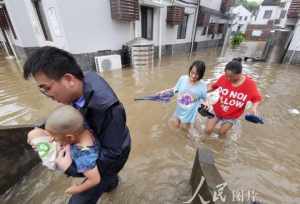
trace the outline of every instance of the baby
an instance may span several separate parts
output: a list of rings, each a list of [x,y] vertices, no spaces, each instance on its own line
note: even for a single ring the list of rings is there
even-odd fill
[[[98,159],[99,151],[99,146],[90,131],[84,127],[84,120],[80,112],[71,106],[62,106],[49,115],[45,125],[45,130],[38,128],[31,131],[28,135],[28,143],[32,145],[38,152],[44,165],[51,169],[55,169],[55,161],[57,153],[61,146],[70,145],[71,157],[77,168],[77,172],[83,174],[86,178],[83,183],[71,187],[66,190],[67,193],[74,194],[82,192],[100,183],[101,177],[96,161]]]

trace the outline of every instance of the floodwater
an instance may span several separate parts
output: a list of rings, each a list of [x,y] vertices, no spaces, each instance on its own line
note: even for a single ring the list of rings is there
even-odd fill
[[[152,68],[140,69],[125,69],[118,71],[102,73],[103,77],[109,82],[125,106],[128,117],[128,123],[132,136],[132,150],[128,163],[120,173],[121,181],[119,186],[113,193],[104,194],[100,203],[127,204],[159,203],[168,204],[182,203],[191,197],[191,189],[189,185],[189,180],[197,145],[201,144],[199,139],[203,134],[202,130],[196,134],[188,135],[185,131],[169,129],[167,122],[172,115],[175,107],[175,101],[168,104],[142,101],[138,102],[133,101],[134,97],[150,94],[160,90],[174,86],[180,75],[187,73],[188,66],[195,59],[205,60],[207,67],[207,71],[203,80],[211,81],[222,73],[226,62],[233,57],[246,55],[257,56],[262,52],[262,44],[249,42],[244,44],[236,50],[229,50],[223,58],[218,58],[220,49],[211,49],[196,53],[191,61],[184,55],[163,58],[162,63]],[[300,110],[300,66],[294,66],[259,63],[249,63],[244,65],[244,71],[256,80],[264,98],[259,110],[265,121],[265,125],[257,125],[241,120],[239,126],[233,129],[224,141],[213,136],[203,144],[210,147],[215,155],[216,165],[232,191],[255,191],[256,199],[264,203],[277,204],[300,204],[300,153],[299,144],[300,117],[295,110]],[[14,64],[3,59],[0,63],[0,125],[4,125],[30,123],[46,116],[56,105],[39,93],[33,82],[24,81],[19,70]],[[0,198],[2,204],[54,204],[65,203],[68,198],[64,191],[74,180],[70,179],[59,173],[48,171],[39,164],[17,185]],[[203,127],[204,121],[202,117],[198,122],[199,126]]]

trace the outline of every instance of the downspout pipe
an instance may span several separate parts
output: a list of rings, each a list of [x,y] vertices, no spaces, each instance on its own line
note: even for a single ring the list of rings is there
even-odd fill
[[[159,45],[158,56],[160,62],[162,55],[162,9],[164,8],[159,8],[159,38],[158,47]],[[160,0],[161,5],[162,4],[162,0]]]
[[[193,51],[194,43],[196,35],[197,27],[198,13],[199,15],[200,1],[202,0],[198,0],[197,2],[197,6],[195,15],[193,27],[192,32],[191,41],[191,45],[189,55],[190,58],[191,56]]]

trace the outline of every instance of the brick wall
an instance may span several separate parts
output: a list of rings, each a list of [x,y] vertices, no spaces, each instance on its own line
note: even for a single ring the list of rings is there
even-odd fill
[[[267,40],[267,39],[270,35],[270,31],[271,31],[273,26],[273,22],[271,21],[269,21],[267,25],[249,24],[247,28],[247,30],[245,34],[246,36],[246,40],[255,41],[263,41]],[[261,36],[252,36],[252,32],[255,30],[259,30],[263,32],[262,33]]]

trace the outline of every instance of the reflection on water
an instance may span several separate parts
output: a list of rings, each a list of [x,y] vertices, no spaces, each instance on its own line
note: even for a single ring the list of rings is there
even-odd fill
[[[226,62],[233,57],[246,55],[257,56],[262,50],[262,45],[253,43],[246,43],[236,50],[229,50],[224,58],[216,58],[220,52],[216,48],[196,53],[190,61],[186,56],[166,57],[157,67],[146,69],[125,69],[121,71],[106,72],[103,75],[115,90],[126,108],[130,128],[133,140],[133,146],[131,156],[124,170],[120,173],[121,181],[119,188],[113,192],[103,196],[102,203],[171,203],[181,203],[189,199],[191,195],[189,179],[198,140],[188,137],[185,132],[173,130],[168,127],[167,122],[175,109],[175,101],[165,104],[150,102],[134,102],[133,97],[154,93],[159,90],[174,86],[180,75],[186,73],[189,66],[194,59],[204,60],[207,64],[206,82],[216,78],[223,73]],[[300,109],[300,71],[299,67],[293,66],[258,63],[245,64],[245,72],[251,75],[257,81],[264,98],[260,110],[261,115],[265,118],[265,125],[255,125],[241,120],[241,128],[235,128],[226,140],[222,140],[212,137],[205,144],[211,148],[215,154],[217,166],[232,190],[255,189],[259,199],[267,203],[300,203],[300,155],[298,133],[300,126],[300,116],[288,113],[289,109]],[[51,103],[38,93],[32,82],[25,82],[18,71],[13,71],[12,65],[1,61],[0,80],[0,124],[28,123],[43,117],[52,110],[55,104]],[[71,181],[59,173],[53,173],[38,165],[22,182],[5,195],[3,203],[36,203],[40,204],[63,203],[67,198],[63,191],[69,186]],[[203,126],[204,122],[201,117],[199,127]]]
[[[23,80],[22,75],[21,68],[17,67],[13,60],[8,60],[4,59],[4,55],[0,53],[0,125],[8,125],[23,124],[27,124],[41,118],[45,117],[49,111],[53,109],[54,103],[49,102],[45,97],[39,94],[37,88],[32,81],[27,81]]]

